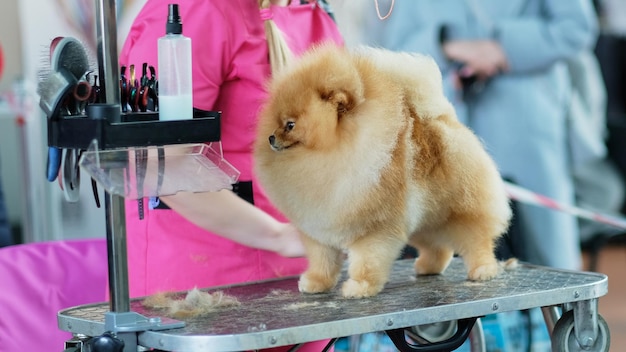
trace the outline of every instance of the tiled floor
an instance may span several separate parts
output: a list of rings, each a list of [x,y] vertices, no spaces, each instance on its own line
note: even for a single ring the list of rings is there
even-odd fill
[[[621,352],[626,350],[626,243],[619,245],[611,245],[606,247],[601,251],[596,271],[606,274],[609,279],[609,287],[608,294],[600,298],[599,303],[599,311],[601,315],[607,322],[609,326],[611,338],[611,346],[610,351]],[[586,263],[588,259],[586,255],[584,258]]]

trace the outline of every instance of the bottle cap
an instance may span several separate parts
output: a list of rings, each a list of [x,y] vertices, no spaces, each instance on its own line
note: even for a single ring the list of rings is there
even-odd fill
[[[168,4],[168,16],[166,26],[166,34],[182,34],[182,22],[181,18],[179,14],[179,9],[178,4]]]

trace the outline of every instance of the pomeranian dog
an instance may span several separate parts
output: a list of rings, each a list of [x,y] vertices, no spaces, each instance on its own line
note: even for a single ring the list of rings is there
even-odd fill
[[[433,59],[427,56],[364,47],[351,50],[326,43],[308,51],[289,67],[276,74],[269,84],[269,96],[259,116],[258,137],[254,147],[255,167],[260,184],[278,209],[301,231],[309,265],[299,280],[299,290],[308,294],[330,291],[337,284],[346,251],[349,277],[342,287],[342,296],[352,298],[368,297],[378,294],[387,282],[393,263],[407,244],[416,247],[419,255],[413,267],[418,275],[441,274],[456,253],[463,258],[470,280],[489,280],[499,273],[499,265],[494,255],[496,241],[509,227],[511,208],[498,170],[482,144],[472,131],[459,122],[453,107],[443,94],[441,72]]]

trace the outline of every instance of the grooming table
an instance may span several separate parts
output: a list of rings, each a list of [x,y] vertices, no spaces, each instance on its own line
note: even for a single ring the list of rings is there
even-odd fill
[[[345,277],[334,291],[324,294],[302,294],[297,290],[298,277],[291,277],[208,289],[209,292],[222,291],[227,295],[236,297],[240,305],[220,308],[200,318],[185,319],[185,327],[158,331],[141,331],[136,333],[139,346],[167,351],[233,351],[252,350],[380,331],[399,331],[417,325],[465,319],[503,312],[542,307],[548,328],[554,338],[562,339],[566,345],[576,339],[608,346],[601,351],[608,350],[609,333],[605,322],[597,313],[597,299],[608,292],[608,278],[601,274],[560,270],[520,263],[517,268],[504,272],[495,279],[487,282],[467,281],[465,267],[460,259],[455,258],[443,275],[414,277],[413,259],[399,260],[395,263],[390,280],[383,291],[375,297],[362,299],[346,299],[340,296],[339,288]],[[110,308],[106,302],[69,308],[58,313],[59,329],[78,334],[95,337],[104,333],[104,317]],[[132,299],[131,310],[149,318],[159,317],[160,312],[148,310],[142,304],[142,299]],[[565,314],[550,321],[546,313],[547,308],[563,307]],[[574,330],[572,315],[577,317]],[[569,322],[560,322],[569,316]],[[182,299],[186,292],[178,294]]]

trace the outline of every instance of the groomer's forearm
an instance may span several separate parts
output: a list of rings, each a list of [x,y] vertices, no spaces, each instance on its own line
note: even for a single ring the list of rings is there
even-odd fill
[[[229,190],[223,190],[218,192],[188,193],[180,193],[173,196],[160,197],[168,206],[191,222],[204,229],[242,244],[256,248],[277,251],[276,241],[281,224],[269,215],[240,198]]]

